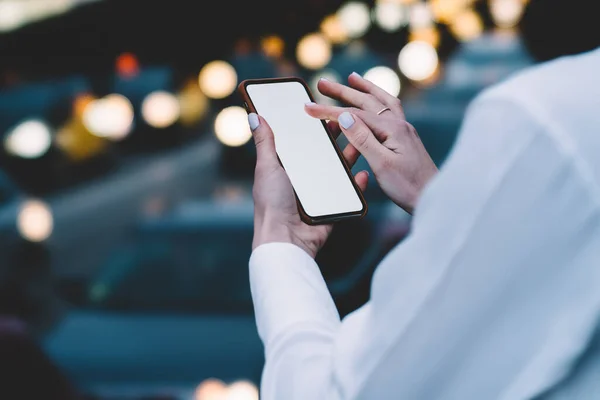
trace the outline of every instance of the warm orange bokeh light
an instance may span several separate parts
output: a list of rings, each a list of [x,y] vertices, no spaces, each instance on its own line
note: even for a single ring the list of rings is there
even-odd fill
[[[274,58],[278,58],[282,57],[285,48],[285,44],[282,38],[276,35],[269,35],[271,36],[264,37],[261,41],[261,48],[263,52],[266,56]]]
[[[340,44],[348,41],[348,33],[342,24],[337,15],[333,14],[335,15],[330,15],[324,18],[320,26],[320,30],[323,35],[328,38],[331,43],[336,44]]]
[[[134,77],[138,74],[140,69],[139,62],[137,58],[134,54],[130,53],[123,53],[117,58],[116,63],[116,69],[119,76],[126,79]]]
[[[221,381],[217,379],[211,378],[207,379],[198,385],[194,394],[194,400],[224,400],[227,394],[227,386]]]
[[[73,103],[73,113],[75,117],[81,119],[86,107],[93,101],[97,99],[94,96],[88,93],[84,93],[77,95]]]
[[[451,31],[460,41],[468,41],[478,38],[483,32],[484,28],[482,20],[478,13],[471,9],[467,9],[456,16],[450,26]]]
[[[428,43],[434,47],[438,47],[440,42],[440,33],[436,27],[428,27],[424,28],[416,29],[410,32],[409,38],[409,42],[416,41],[420,41]]]

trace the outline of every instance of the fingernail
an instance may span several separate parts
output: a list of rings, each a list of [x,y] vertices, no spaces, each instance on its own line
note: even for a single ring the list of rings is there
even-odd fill
[[[352,72],[351,75],[356,76],[360,78],[362,78],[362,76],[356,72]]]
[[[330,82],[330,80],[324,77],[321,77],[319,80],[321,81]]]
[[[367,177],[370,177],[370,173],[369,172],[365,170],[364,172],[366,173]]]
[[[252,131],[253,131],[258,128],[259,124],[260,126],[260,121],[257,114],[255,113],[251,113],[248,115],[248,119],[249,125]]]
[[[306,103],[305,104],[305,105],[311,107],[309,106],[313,106],[317,104],[313,102],[308,102]]]
[[[355,121],[354,120],[352,116],[349,112],[344,112],[339,116],[338,121],[340,124],[344,129],[348,129],[352,127]]]

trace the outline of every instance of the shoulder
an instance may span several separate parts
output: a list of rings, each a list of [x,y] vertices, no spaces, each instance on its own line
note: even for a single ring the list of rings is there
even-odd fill
[[[597,72],[600,68],[600,49],[579,55],[567,56],[524,69],[510,77],[506,80],[483,91],[472,103],[470,108],[490,102],[500,102],[514,105],[523,111],[530,114],[532,118],[539,117],[538,113],[545,109],[552,108],[552,104],[562,101],[566,97],[579,91],[597,79]]]

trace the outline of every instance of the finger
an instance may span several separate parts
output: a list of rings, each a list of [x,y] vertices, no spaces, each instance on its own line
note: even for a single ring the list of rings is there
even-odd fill
[[[329,121],[328,123],[327,121],[327,126],[333,138],[336,139],[338,138],[341,132],[341,130],[337,121]]]
[[[317,85],[320,92],[324,95],[335,99],[363,110],[378,113],[384,106],[379,100],[370,94],[359,91],[342,84],[330,81],[322,78]]]
[[[373,96],[385,106],[390,108],[390,111],[404,119],[405,119],[404,112],[399,99],[393,96],[381,88],[370,81],[364,78],[354,71],[349,77],[348,81],[351,86],[359,91],[371,94]]]
[[[339,115],[339,121],[342,131],[354,148],[363,155],[371,166],[378,165],[389,150],[384,147],[377,139],[371,130],[356,114],[352,114],[348,112],[345,112]]]
[[[361,110],[312,103],[306,105],[305,109],[308,114],[314,118],[338,121],[340,115],[345,112],[350,112],[359,116],[359,117],[375,134],[380,141],[386,140],[389,135],[393,130],[389,125],[395,123],[373,113],[367,112]]]
[[[361,171],[355,175],[355,181],[362,192],[364,192],[367,188],[368,184],[369,174],[367,171]]]
[[[343,152],[344,159],[345,159],[349,167],[352,168],[358,159],[360,155],[360,152],[351,144],[347,144]]]
[[[305,106],[305,111],[311,116],[318,119],[325,120],[330,120],[337,125],[337,121],[340,114],[349,109],[341,107],[335,106],[318,104],[316,103],[307,103]],[[337,128],[339,131],[339,124]]]
[[[253,134],[256,148],[257,158],[257,164],[274,166],[279,164],[276,152],[274,137],[272,130],[266,121],[261,117],[254,113],[250,113],[248,116],[248,121]]]

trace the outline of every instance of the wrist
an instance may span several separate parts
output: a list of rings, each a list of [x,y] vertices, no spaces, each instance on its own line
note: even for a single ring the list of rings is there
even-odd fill
[[[268,213],[261,213],[261,215],[257,214],[255,215],[254,234],[252,249],[253,250],[263,244],[272,243],[289,243],[301,248],[313,258],[316,256],[316,250],[307,245],[295,234],[295,230],[292,224],[287,223],[284,217],[278,217],[271,215]]]
[[[432,163],[431,169],[424,170],[417,180],[414,183],[412,188],[407,195],[409,200],[402,207],[407,212],[411,215],[413,215],[416,206],[421,196],[424,189],[431,179],[437,174],[438,170],[436,166]]]

